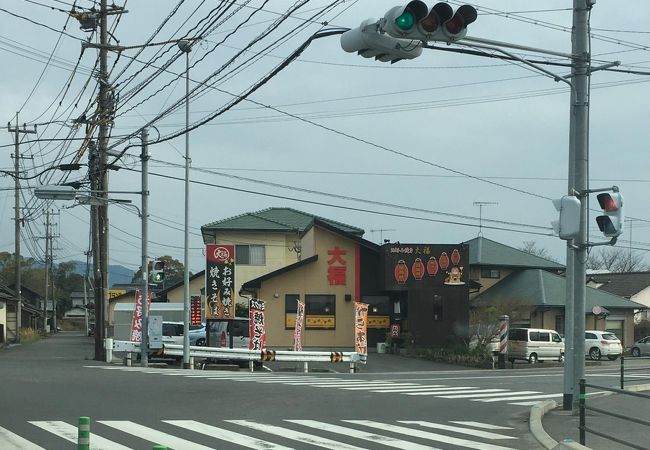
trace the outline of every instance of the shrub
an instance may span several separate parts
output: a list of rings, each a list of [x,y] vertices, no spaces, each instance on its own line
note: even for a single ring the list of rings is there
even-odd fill
[[[20,342],[23,344],[28,344],[40,340],[40,335],[38,332],[31,328],[21,328],[20,331]]]

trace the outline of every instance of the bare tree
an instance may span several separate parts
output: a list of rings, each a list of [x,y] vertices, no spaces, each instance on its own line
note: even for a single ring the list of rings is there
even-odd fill
[[[605,270],[609,272],[623,273],[627,272],[644,271],[648,270],[650,266],[645,262],[643,257],[637,253],[633,253],[626,249],[622,248],[611,247],[609,248],[603,248],[593,249],[590,253],[587,259],[586,265],[588,270]]]
[[[470,323],[469,332],[467,338],[467,344],[474,341],[478,347],[485,347],[494,339],[498,337],[499,325],[499,317],[505,314],[509,316],[510,321],[515,322],[530,317],[531,307],[527,305],[524,305],[515,299],[500,298],[495,301],[488,303],[484,302],[479,299],[470,300]]]
[[[559,261],[551,255],[547,250],[543,248],[537,247],[537,243],[534,241],[524,241],[522,246],[518,249],[526,253],[527,253],[555,262]]]

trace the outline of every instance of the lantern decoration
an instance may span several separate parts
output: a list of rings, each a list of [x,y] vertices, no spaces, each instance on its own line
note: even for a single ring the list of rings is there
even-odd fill
[[[428,261],[427,264],[427,272],[429,276],[434,276],[437,274],[438,270],[438,263],[435,257],[431,256]]]
[[[415,279],[420,281],[423,277],[425,272],[425,267],[421,259],[417,257],[412,265],[411,270]]]
[[[460,264],[459,263],[461,258],[459,251],[456,249],[454,249],[451,255],[451,263],[456,266]]]
[[[398,284],[405,284],[409,276],[409,270],[404,260],[399,260],[394,270],[394,275],[396,280]]]
[[[449,264],[449,258],[446,252],[442,252],[442,253],[439,258],[439,263],[440,267],[442,270],[446,270],[448,268]]]

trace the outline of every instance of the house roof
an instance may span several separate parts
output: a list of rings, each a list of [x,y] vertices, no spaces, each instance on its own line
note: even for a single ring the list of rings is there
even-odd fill
[[[323,221],[332,226],[354,235],[362,236],[365,231],[359,228],[339,222],[314,215],[291,208],[279,208],[275,207],[253,212],[245,213],[240,215],[206,224],[201,227],[202,233],[206,231],[256,231],[279,232],[287,233],[294,232],[301,233],[307,229],[315,218]]]
[[[482,301],[491,302],[502,300],[507,301],[511,300],[520,303],[532,306],[564,307],[566,299],[566,278],[541,269],[528,269],[513,273],[476,297]],[[645,306],[619,296],[597,289],[586,287],[586,311],[590,311],[595,306],[617,309],[641,309]]]
[[[170,291],[184,285],[184,279],[180,281],[171,286],[167,287],[164,289],[157,291],[157,296],[160,297],[167,294]],[[192,275],[189,278],[190,283],[195,279],[199,277],[203,277],[205,273],[205,270],[202,270]]]
[[[587,282],[591,281],[596,283],[603,284],[597,289],[624,297],[629,298],[650,286],[650,272],[644,272],[611,273],[593,274],[587,275]]]
[[[242,285],[242,289],[255,289],[261,287],[262,282],[280,275],[284,273],[289,272],[299,267],[306,265],[315,261],[319,258],[317,254],[299,261],[266,274],[254,279],[248,281]]]
[[[336,226],[332,226],[330,222],[320,218],[315,217],[301,235],[301,239],[314,225],[320,227],[334,234],[351,240],[361,245],[377,252],[381,251],[381,246],[374,243],[363,238],[359,234],[350,233]]]
[[[549,270],[564,270],[565,266],[558,263],[523,251],[480,236],[464,243],[469,244],[469,261],[470,265],[485,266],[495,266],[517,268],[533,268]]]

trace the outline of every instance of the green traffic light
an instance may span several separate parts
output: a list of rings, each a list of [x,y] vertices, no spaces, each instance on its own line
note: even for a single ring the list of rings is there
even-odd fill
[[[405,31],[410,30],[414,26],[415,22],[415,18],[413,14],[409,11],[405,11],[395,19],[395,23],[398,28]]]

